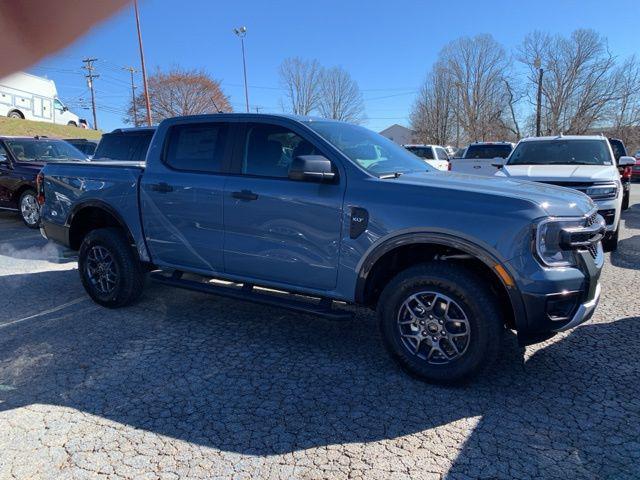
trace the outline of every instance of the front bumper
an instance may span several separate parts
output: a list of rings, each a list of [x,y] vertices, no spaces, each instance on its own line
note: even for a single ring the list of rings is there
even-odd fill
[[[537,343],[553,336],[558,332],[569,330],[591,318],[599,302],[601,291],[599,280],[605,256],[599,243],[595,257],[587,250],[576,250],[577,267],[565,268],[539,268],[529,276],[531,281],[526,289],[521,291],[527,323],[520,322],[518,326],[518,340],[523,345]]]

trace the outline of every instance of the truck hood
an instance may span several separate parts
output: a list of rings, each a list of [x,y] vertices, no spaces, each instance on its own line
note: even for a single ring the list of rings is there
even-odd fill
[[[612,165],[506,165],[495,175],[541,182],[546,182],[559,181],[580,183],[602,181],[610,181],[620,177],[616,167]]]
[[[444,188],[476,193],[530,201],[551,216],[582,216],[593,210],[596,206],[589,197],[577,190],[516,179],[491,176],[480,176],[451,172],[430,172],[428,173],[412,173],[403,175],[395,179],[386,180],[409,185],[423,185],[438,188]]]

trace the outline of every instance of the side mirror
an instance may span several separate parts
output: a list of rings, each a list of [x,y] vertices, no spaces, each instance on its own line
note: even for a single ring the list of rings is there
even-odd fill
[[[332,168],[332,162],[325,157],[320,155],[303,155],[295,157],[290,165],[288,173],[288,178],[295,180],[322,182],[331,182],[337,177]]]
[[[495,157],[493,160],[491,165],[497,168],[498,169],[502,169],[505,164],[505,159],[504,159],[500,157]]]
[[[628,156],[621,156],[618,161],[618,166],[623,167],[629,166],[633,166],[636,164],[636,160],[634,157]]]

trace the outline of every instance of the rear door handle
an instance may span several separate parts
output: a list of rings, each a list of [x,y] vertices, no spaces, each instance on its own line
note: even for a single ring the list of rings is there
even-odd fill
[[[175,189],[170,185],[164,182],[159,182],[161,183],[154,184],[150,184],[150,189],[157,192],[162,193],[166,193],[171,192]]]
[[[258,194],[251,192],[253,191],[247,190],[242,190],[240,191],[236,191],[232,192],[232,197],[238,199],[245,201],[250,201],[257,200],[258,198]]]

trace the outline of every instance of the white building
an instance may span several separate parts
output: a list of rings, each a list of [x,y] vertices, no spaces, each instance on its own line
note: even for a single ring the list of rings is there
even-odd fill
[[[401,145],[416,143],[415,134],[417,133],[408,128],[398,124],[394,124],[378,133],[382,134],[381,135]]]

